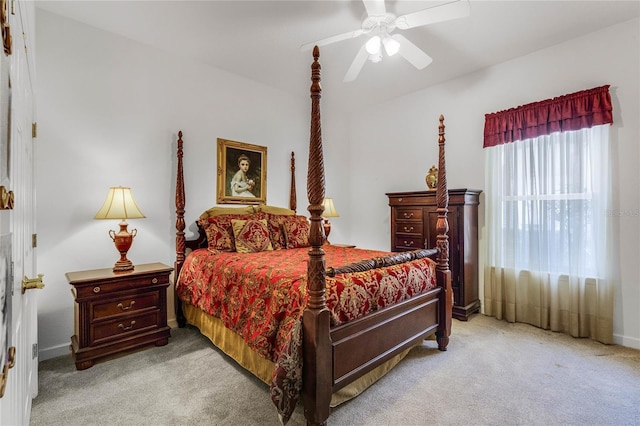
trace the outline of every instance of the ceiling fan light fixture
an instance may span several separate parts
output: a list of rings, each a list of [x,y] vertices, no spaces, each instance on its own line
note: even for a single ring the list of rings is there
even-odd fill
[[[397,41],[389,37],[385,37],[382,42],[384,46],[386,52],[389,57],[390,55],[390,57],[394,55],[399,51],[400,47],[400,43]]]
[[[369,55],[369,58],[372,63],[377,63],[381,62],[383,58],[382,53],[383,52],[379,51],[375,54],[373,54]]]
[[[366,16],[359,29],[332,36],[300,46],[302,50],[307,50],[317,46],[321,46],[349,39],[353,39],[362,35],[367,35],[368,39],[365,43],[361,44],[343,80],[345,82],[353,82],[367,61],[376,62],[382,61],[384,53],[390,57],[397,54],[406,60],[418,70],[422,70],[432,62],[432,58],[424,51],[402,35],[397,33],[389,35],[397,30],[405,30],[469,16],[470,12],[470,0],[446,0],[437,5],[431,5],[421,10],[399,16],[386,12],[385,0],[362,0],[366,11]],[[385,53],[381,52],[384,44]]]
[[[366,46],[366,50],[370,55],[374,55],[378,53],[380,51],[381,43],[381,39],[380,37],[376,35],[367,41]]]

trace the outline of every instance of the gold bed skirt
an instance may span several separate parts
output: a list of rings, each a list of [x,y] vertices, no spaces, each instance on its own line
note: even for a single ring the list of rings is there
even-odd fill
[[[226,328],[221,320],[211,316],[191,305],[182,302],[183,311],[188,323],[197,327],[204,336],[208,337],[211,342],[240,365],[268,385],[270,385],[275,367],[273,362],[264,358],[248,347],[239,335]],[[331,407],[335,407],[357,396],[386,374],[406,356],[411,349],[409,348],[355,381],[332,394]]]

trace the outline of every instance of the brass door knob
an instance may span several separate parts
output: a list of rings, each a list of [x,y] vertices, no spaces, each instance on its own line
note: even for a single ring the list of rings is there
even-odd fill
[[[42,281],[43,274],[38,274],[37,278],[28,278],[26,275],[22,281],[21,289],[22,287],[22,294],[24,294],[26,290],[31,289],[41,289],[44,287],[44,283]]]

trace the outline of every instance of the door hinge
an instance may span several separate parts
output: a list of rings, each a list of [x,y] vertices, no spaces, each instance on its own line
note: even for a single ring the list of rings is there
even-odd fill
[[[33,345],[32,343],[32,359],[34,359],[38,357],[38,343],[34,343]]]
[[[11,14],[14,15],[15,15],[15,0],[12,0],[11,3]]]
[[[37,248],[37,234],[32,234],[32,248]]]
[[[37,138],[37,122],[33,123],[32,124],[32,138]]]

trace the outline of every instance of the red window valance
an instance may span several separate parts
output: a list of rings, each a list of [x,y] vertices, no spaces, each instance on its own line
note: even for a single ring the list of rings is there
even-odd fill
[[[484,142],[483,147],[486,148],[519,140],[532,138],[557,132],[582,129],[598,125],[613,123],[612,112],[612,104],[608,85],[603,86],[521,106],[485,115]]]

